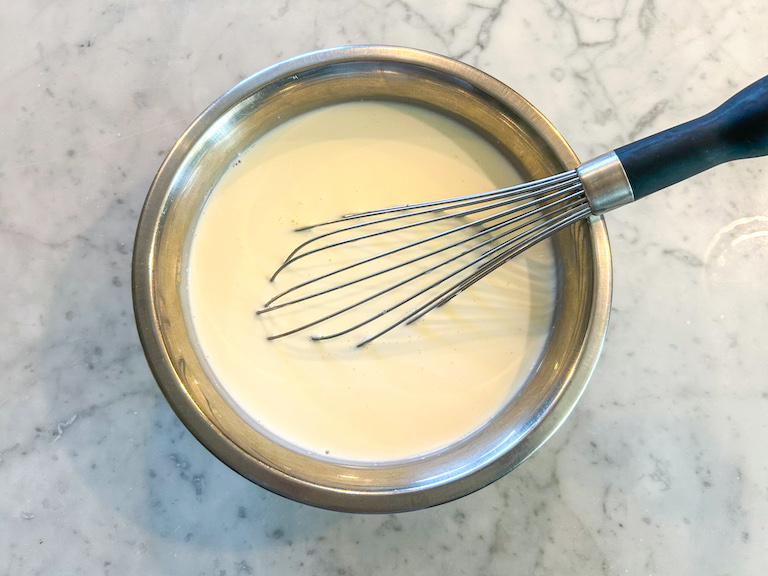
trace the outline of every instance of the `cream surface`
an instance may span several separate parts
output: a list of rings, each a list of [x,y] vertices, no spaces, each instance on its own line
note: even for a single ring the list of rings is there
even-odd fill
[[[304,450],[341,459],[382,462],[422,455],[456,441],[486,423],[508,402],[536,363],[546,342],[554,306],[554,267],[551,246],[546,242],[516,259],[414,325],[398,327],[370,345],[355,349],[354,344],[406,313],[411,302],[377,322],[333,340],[310,342],[308,335],[330,333],[376,313],[383,306],[415,291],[410,285],[349,312],[333,321],[272,342],[265,336],[295,327],[405,277],[401,271],[322,298],[256,317],[255,311],[279,291],[341,264],[388,247],[389,238],[367,240],[363,247],[342,247],[310,257],[283,271],[273,284],[267,279],[294,247],[318,232],[294,233],[295,226],[329,220],[348,212],[489,190],[521,181],[519,175],[491,145],[464,127],[435,113],[400,104],[361,102],[328,107],[291,120],[261,138],[233,164],[212,193],[197,224],[189,255],[189,303],[195,332],[213,375],[239,411],[283,440]]]

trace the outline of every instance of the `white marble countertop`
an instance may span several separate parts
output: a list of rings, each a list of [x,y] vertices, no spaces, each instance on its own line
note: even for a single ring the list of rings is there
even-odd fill
[[[607,217],[614,258],[615,286],[612,319],[601,362],[582,400],[559,433],[524,465],[479,493],[434,509],[392,516],[354,516],[309,508],[267,493],[226,468],[191,436],[168,407],[147,368],[134,326],[130,290],[130,259],[136,222],[146,191],[164,155],[189,122],[217,96],[244,77],[283,58],[318,48],[353,43],[388,43],[428,49],[472,63],[516,89],[545,113],[583,159],[705,112],[768,71],[768,5],[761,0],[693,2],[544,0],[540,2],[395,0],[387,3],[342,0],[211,3],[198,0],[151,2],[69,2],[33,0],[0,4],[0,417],[0,574],[336,575],[393,574],[765,574],[768,547],[768,160],[745,161],[720,167]]]

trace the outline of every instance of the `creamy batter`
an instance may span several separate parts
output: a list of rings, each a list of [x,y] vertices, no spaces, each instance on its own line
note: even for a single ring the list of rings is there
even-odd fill
[[[382,462],[418,456],[439,449],[471,433],[492,418],[514,395],[540,357],[552,322],[555,293],[552,245],[543,243],[493,273],[448,304],[411,326],[401,326],[362,349],[353,345],[383,325],[369,326],[337,339],[313,343],[308,336],[353,324],[377,310],[376,306],[350,312],[331,326],[322,325],[282,339],[267,342],[266,336],[295,326],[394,281],[382,278],[342,294],[256,317],[255,311],[276,293],[335,264],[358,257],[360,250],[378,251],[391,240],[372,240],[363,248],[344,248],[285,270],[273,284],[267,280],[293,248],[313,234],[292,231],[297,226],[328,220],[349,212],[489,190],[519,182],[521,177],[491,145],[458,123],[426,110],[394,103],[360,102],[328,107],[299,116],[271,131],[240,156],[213,190],[198,221],[188,258],[188,294],[193,328],[213,377],[235,408],[244,416],[299,449],[337,459]],[[407,306],[385,317],[392,322],[407,311]]]

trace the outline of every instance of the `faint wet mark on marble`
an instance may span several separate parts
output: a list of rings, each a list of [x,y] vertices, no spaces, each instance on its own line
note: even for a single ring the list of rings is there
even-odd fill
[[[756,334],[766,334],[768,326],[768,284],[755,271],[768,269],[768,216],[756,215],[734,220],[722,228],[713,236],[705,250],[703,258],[704,266],[702,270],[703,282],[707,297],[716,315],[723,324],[733,341],[733,334],[744,333],[744,326],[754,326]]]

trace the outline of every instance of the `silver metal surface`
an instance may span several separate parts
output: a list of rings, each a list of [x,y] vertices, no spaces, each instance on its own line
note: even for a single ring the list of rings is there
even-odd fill
[[[451,446],[416,459],[374,465],[337,461],[295,448],[248,419],[231,400],[206,363],[188,318],[185,269],[189,244],[200,211],[210,191],[238,154],[274,126],[306,111],[329,104],[362,99],[390,100],[423,106],[460,121],[492,141],[529,180],[573,169],[579,163],[560,135],[536,109],[509,88],[470,66],[430,53],[395,47],[363,46],[317,52],[286,61],[246,79],[213,103],[183,134],[165,160],[150,189],[138,225],[134,251],[132,284],[136,322],[148,362],[167,400],[190,431],[222,461],[247,478],[276,493],[320,507],[357,512],[389,512],[428,507],[466,495],[500,478],[532,454],[560,425],[581,395],[596,363],[607,328],[611,291],[611,270],[609,246],[604,222],[596,216],[553,235],[558,271],[558,293],[555,316],[548,343],[537,368],[531,372],[522,390],[485,426]]]
[[[583,186],[585,194],[594,214],[599,215],[634,201],[633,190],[625,172],[624,168],[615,152],[611,151],[583,164],[576,169]]]

